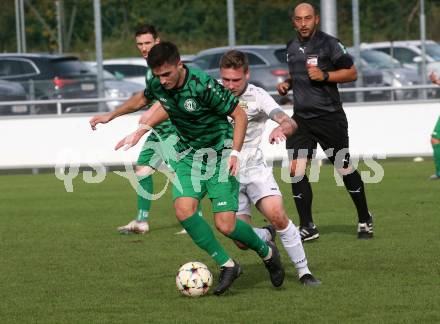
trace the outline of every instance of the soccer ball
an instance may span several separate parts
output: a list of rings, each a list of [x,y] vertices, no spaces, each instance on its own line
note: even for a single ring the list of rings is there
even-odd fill
[[[213,278],[211,273],[205,264],[198,262],[188,262],[180,267],[177,273],[176,278],[176,284],[178,289],[183,295],[191,297],[197,297],[206,294],[212,284]]]

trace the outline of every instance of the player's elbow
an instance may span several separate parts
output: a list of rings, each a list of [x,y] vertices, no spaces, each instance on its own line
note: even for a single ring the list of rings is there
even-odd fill
[[[353,65],[349,70],[349,82],[354,81],[358,80],[357,79],[357,71],[355,67]]]
[[[356,81],[358,76],[357,77],[357,73],[356,69],[353,73],[352,77],[352,81]]]

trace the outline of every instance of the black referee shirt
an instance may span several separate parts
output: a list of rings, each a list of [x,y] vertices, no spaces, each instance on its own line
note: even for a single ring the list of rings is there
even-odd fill
[[[342,105],[336,83],[315,81],[309,79],[307,71],[307,64],[316,65],[323,71],[332,71],[344,68],[349,68],[353,65],[353,61],[343,45],[335,38],[321,31],[316,31],[313,37],[306,42],[302,42],[297,38],[290,41],[287,45],[287,58],[290,74],[292,76],[293,84],[294,114],[307,119],[321,116],[342,109]]]

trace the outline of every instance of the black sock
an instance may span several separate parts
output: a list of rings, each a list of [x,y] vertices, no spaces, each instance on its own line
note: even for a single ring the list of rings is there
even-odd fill
[[[292,177],[292,182],[291,184],[293,196],[300,220],[300,226],[304,226],[308,227],[310,223],[313,223],[312,215],[311,211],[312,201],[313,196],[310,184],[308,178],[305,174],[300,181],[296,182],[296,177]]]
[[[355,170],[354,172],[347,175],[343,176],[343,181],[347,190],[349,193],[357,209],[358,217],[360,223],[366,223],[370,216],[368,210],[364,188],[364,184],[359,173]]]

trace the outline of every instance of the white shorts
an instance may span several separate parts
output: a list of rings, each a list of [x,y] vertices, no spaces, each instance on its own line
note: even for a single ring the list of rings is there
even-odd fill
[[[265,164],[260,164],[251,168],[253,170],[244,170],[240,175],[239,208],[235,215],[251,215],[251,203],[255,205],[262,198],[269,196],[282,196],[281,192],[278,185],[275,180],[273,175],[272,168],[267,167]]]

